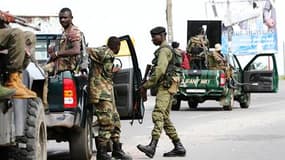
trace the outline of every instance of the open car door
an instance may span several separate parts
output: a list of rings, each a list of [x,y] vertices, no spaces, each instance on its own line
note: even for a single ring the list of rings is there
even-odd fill
[[[115,102],[121,119],[130,120],[139,119],[137,120],[142,120],[144,115],[144,105],[139,93],[137,92],[142,80],[141,72],[139,67],[135,50],[130,36],[126,35],[126,36],[119,37],[121,41],[121,47],[120,51],[116,56],[114,63],[114,65],[122,65],[122,69],[117,73],[115,73],[113,77],[114,85],[114,90]]]
[[[247,85],[243,85],[244,92],[259,93],[268,93],[277,92],[278,88],[278,75],[276,61],[274,54],[267,53],[265,54],[259,54],[254,57],[253,58],[245,67],[243,71],[243,83]]]

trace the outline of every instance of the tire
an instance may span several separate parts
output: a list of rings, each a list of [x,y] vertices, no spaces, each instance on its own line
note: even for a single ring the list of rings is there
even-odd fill
[[[188,100],[188,105],[190,109],[197,109],[198,106],[198,102],[192,100]]]
[[[87,119],[85,122],[85,127],[74,131],[73,132],[70,137],[69,144],[70,153],[71,157],[71,160],[90,160],[92,155],[93,148],[92,137],[93,139],[92,126],[92,120],[91,118],[87,118]],[[87,117],[89,117],[88,115]]]
[[[25,128],[25,132],[24,136],[18,139],[17,142],[23,144],[27,147],[18,149],[15,152],[14,159],[17,160],[46,160],[47,158],[47,133],[45,120],[45,116],[43,104],[39,98],[35,98],[37,99],[30,99],[28,100],[27,113]]]
[[[180,109],[181,101],[182,100],[178,98],[174,98],[172,104],[171,110],[175,111],[179,111]]]
[[[239,99],[241,100],[239,101],[240,105],[241,108],[245,109],[249,108],[249,106],[251,101],[251,97],[250,93],[246,93],[242,96],[244,97]]]
[[[233,110],[232,109],[234,105],[234,93],[233,89],[229,89],[228,93],[229,94],[225,96],[224,99],[224,100],[228,99],[229,100],[229,104],[223,105],[223,109],[227,111]]]

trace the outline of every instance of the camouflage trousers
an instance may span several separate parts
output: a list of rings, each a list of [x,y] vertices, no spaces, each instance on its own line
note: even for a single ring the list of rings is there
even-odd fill
[[[15,28],[3,28],[5,29],[0,29],[0,50],[3,49],[8,49],[8,54],[6,55],[7,54],[4,55],[5,59],[1,57],[1,63],[0,61],[1,67],[5,67],[5,69],[9,72],[14,72],[21,71],[23,67],[23,65],[25,54],[24,32],[19,29]],[[0,55],[3,56],[3,54]]]
[[[120,131],[121,126],[120,121],[120,117],[115,106],[114,105],[111,101],[100,100],[99,102],[93,105],[99,126],[98,138],[101,143],[107,143],[110,139],[114,142],[118,142],[120,138],[121,129]]]
[[[174,126],[170,119],[170,110],[172,105],[173,95],[169,93],[168,89],[164,88],[163,86],[159,86],[158,91],[156,97],[156,103],[154,109],[152,113],[152,120],[154,124],[154,127],[152,131],[152,138],[155,139],[159,139],[162,131],[163,128],[165,132],[168,137],[172,140],[179,140],[178,135]]]
[[[26,69],[29,64],[31,60],[31,58],[35,59],[35,51],[36,37],[34,33],[29,31],[26,31],[22,32],[21,30],[12,28],[7,28],[0,31],[1,38],[0,39],[0,50],[3,49],[8,49],[9,54],[5,55],[1,55],[1,60],[3,60],[3,67],[8,69],[8,71],[13,71],[11,72],[17,71],[21,71],[21,69]],[[29,53],[25,53],[25,51],[29,51]],[[24,37],[24,41],[22,40]]]

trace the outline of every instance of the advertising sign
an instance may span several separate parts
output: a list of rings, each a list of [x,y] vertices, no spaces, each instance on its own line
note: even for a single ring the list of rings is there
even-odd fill
[[[275,1],[273,0],[244,1],[242,0],[231,0],[229,1],[221,0],[209,3],[209,5],[213,10],[214,15],[219,18],[223,21],[222,43],[223,49],[223,53],[233,53],[237,55],[246,55],[262,53],[276,53],[278,49],[277,42],[276,20]]]

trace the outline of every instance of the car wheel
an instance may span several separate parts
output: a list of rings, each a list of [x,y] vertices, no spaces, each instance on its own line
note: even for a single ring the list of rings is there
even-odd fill
[[[85,125],[84,128],[81,128],[77,130],[74,130],[70,137],[69,144],[70,153],[71,157],[71,160],[87,160],[91,159],[93,148],[92,137],[93,139],[92,126],[92,120],[91,118],[87,118],[85,121]],[[87,117],[90,117],[91,114],[87,115]]]
[[[190,109],[197,109],[198,106],[198,102],[192,100],[188,100],[188,105]]]
[[[174,98],[172,102],[172,106],[171,110],[175,111],[179,111],[181,103],[181,99],[177,98]]]
[[[25,127],[25,131],[24,136],[17,139],[18,143],[24,144],[27,147],[21,148],[15,148],[15,149],[12,156],[15,160],[43,160],[47,159],[47,133],[45,120],[45,116],[43,104],[39,98],[35,98],[37,99],[28,99],[27,106],[26,122]]]

